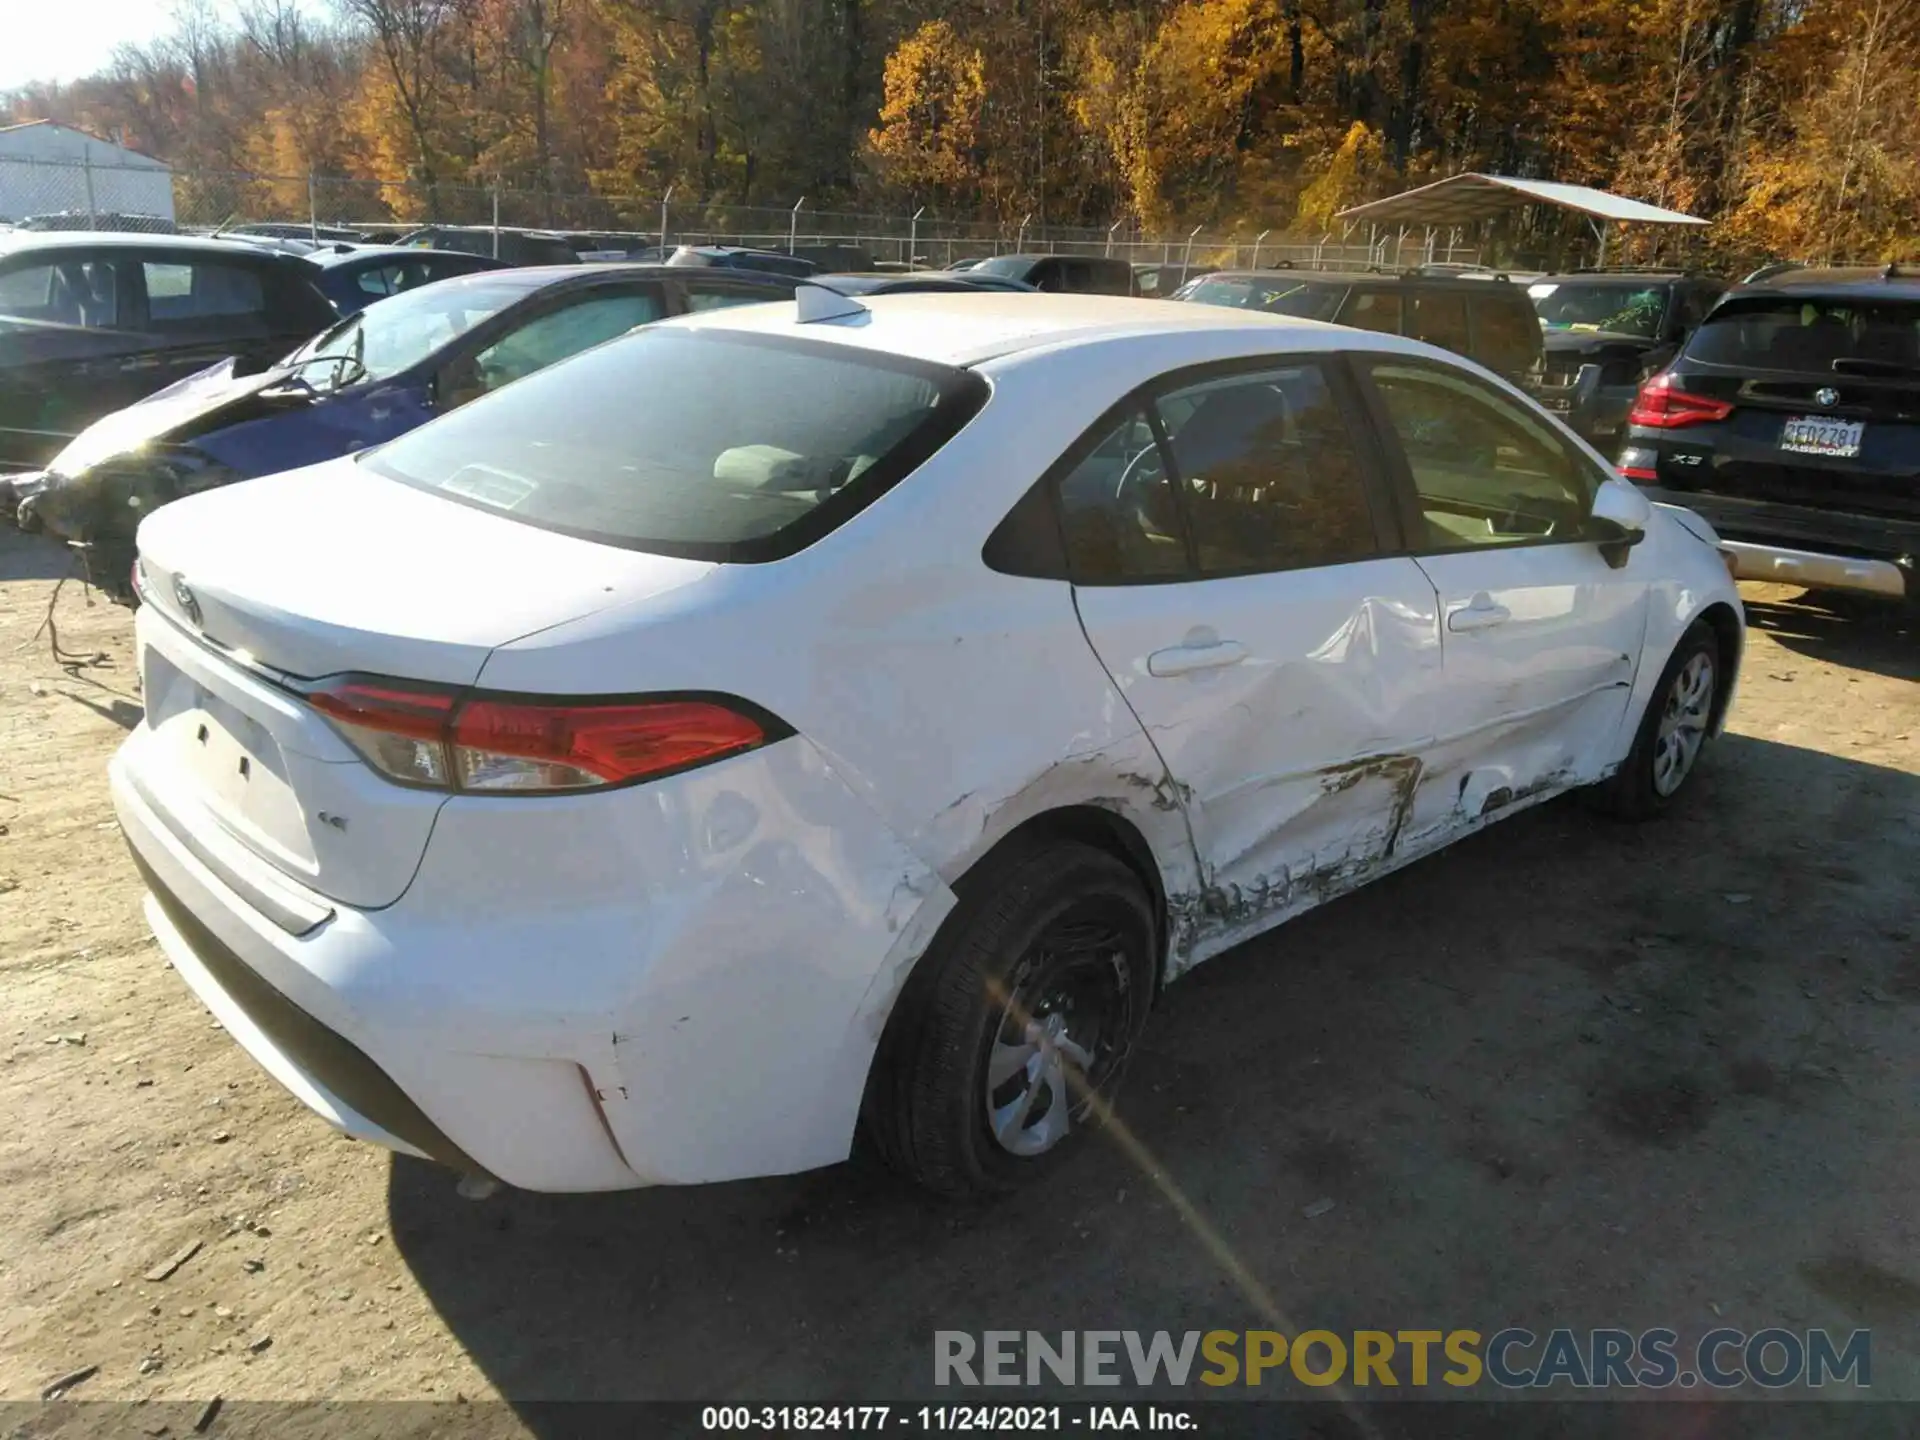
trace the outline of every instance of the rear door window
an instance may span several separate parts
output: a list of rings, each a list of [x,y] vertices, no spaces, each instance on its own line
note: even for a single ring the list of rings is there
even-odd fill
[[[788,554],[838,526],[924,462],[981,406],[987,384],[971,372],[805,338],[663,327],[645,329],[541,371],[369,453],[362,461],[380,474],[517,521],[627,548],[717,560],[762,561]]]
[[[1402,332],[1403,314],[1402,296],[1398,291],[1356,290],[1348,295],[1337,316],[1338,323],[1366,330],[1397,335]]]
[[[1823,375],[1847,374],[1903,376],[1920,375],[1920,302],[1857,300],[1849,297],[1754,296],[1733,299],[1711,313],[1684,347],[1687,358],[1705,363]]]
[[[1337,564],[1376,554],[1377,542],[1358,455],[1340,408],[1320,366],[1309,363],[1231,375],[1174,390],[1158,399],[1202,576],[1219,576]]]
[[[1409,322],[1405,332],[1415,338],[1463,355],[1471,354],[1465,295],[1457,291],[1440,292],[1415,290],[1411,297]]]
[[[264,325],[266,297],[259,273],[253,269],[216,261],[198,260],[170,262],[143,261],[149,319],[157,331],[207,328],[210,322],[254,320]]]

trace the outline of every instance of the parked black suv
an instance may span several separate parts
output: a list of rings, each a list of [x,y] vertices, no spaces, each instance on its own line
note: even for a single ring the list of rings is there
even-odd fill
[[[1915,557],[1920,555],[1920,270],[1794,270],[1730,291],[1686,342],[1669,367],[1645,382],[1633,407],[1618,464],[1653,497],[1694,509],[1719,531],[1741,577],[1872,593],[1920,603]]]
[[[1500,273],[1466,273],[1450,268],[1345,273],[1280,269],[1223,271],[1198,278],[1173,293],[1172,299],[1261,310],[1420,339],[1466,356],[1523,388],[1532,389],[1539,381],[1542,352],[1540,328],[1524,291]]]
[[[13,232],[0,237],[0,474],[43,466],[91,422],[228,357],[238,357],[243,375],[260,369],[335,322],[338,316],[317,285],[318,271],[303,258],[248,244],[179,236],[76,232]]]
[[[1728,286],[1725,280],[1675,271],[1616,270],[1545,275],[1530,283],[1527,289],[1544,331],[1544,378],[1538,394],[1543,406],[1562,415],[1573,430],[1606,454],[1615,448],[1640,383],[1665,366]]]

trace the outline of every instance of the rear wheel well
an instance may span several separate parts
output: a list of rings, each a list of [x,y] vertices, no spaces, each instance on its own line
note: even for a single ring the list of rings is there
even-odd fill
[[[988,871],[988,862],[1007,848],[1047,840],[1071,840],[1103,851],[1125,864],[1140,881],[1151,902],[1155,918],[1157,945],[1156,970],[1163,980],[1169,932],[1167,902],[1159,867],[1145,838],[1132,822],[1114,811],[1091,805],[1073,805],[1043,812],[1021,823],[975,860],[966,873],[953,886],[956,893],[964,893],[972,876]]]
[[[1744,636],[1741,621],[1731,607],[1723,602],[1715,602],[1704,609],[1696,618],[1708,625],[1715,635],[1722,669],[1730,682],[1737,673],[1740,663]],[[1720,734],[1732,690],[1732,683],[1724,683],[1717,686],[1710,734]]]

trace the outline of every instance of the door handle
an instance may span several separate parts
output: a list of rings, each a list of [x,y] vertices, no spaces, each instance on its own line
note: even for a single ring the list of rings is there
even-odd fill
[[[1453,610],[1448,617],[1448,627],[1450,631],[1461,633],[1488,629],[1502,624],[1511,618],[1510,608],[1493,601],[1489,596],[1483,594],[1475,597],[1470,604]]]
[[[1171,677],[1238,664],[1245,660],[1247,653],[1244,644],[1232,641],[1220,641],[1204,645],[1183,645],[1151,652],[1147,658],[1148,674],[1157,677]]]

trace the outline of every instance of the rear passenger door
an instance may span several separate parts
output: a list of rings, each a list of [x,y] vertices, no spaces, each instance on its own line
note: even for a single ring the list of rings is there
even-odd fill
[[[1095,427],[1056,469],[1058,505],[1076,601],[1089,640],[1183,790],[1213,914],[1201,958],[1366,875],[1396,853],[1422,773],[1426,700],[1441,670],[1434,589],[1413,561],[1397,555],[1391,510],[1363,435],[1352,426],[1347,373],[1338,360],[1306,357],[1178,372],[1124,404]]]
[[[1621,749],[1622,725],[1645,634],[1648,592],[1644,562],[1634,550],[1619,569],[1608,563],[1588,519],[1594,493],[1605,475],[1533,408],[1456,367],[1400,357],[1374,356],[1363,368],[1379,434],[1387,439],[1397,474],[1407,546],[1439,595],[1444,676],[1430,709],[1435,764],[1454,777],[1446,791],[1425,797],[1414,819],[1423,826],[1473,821],[1528,796],[1597,779]]]

